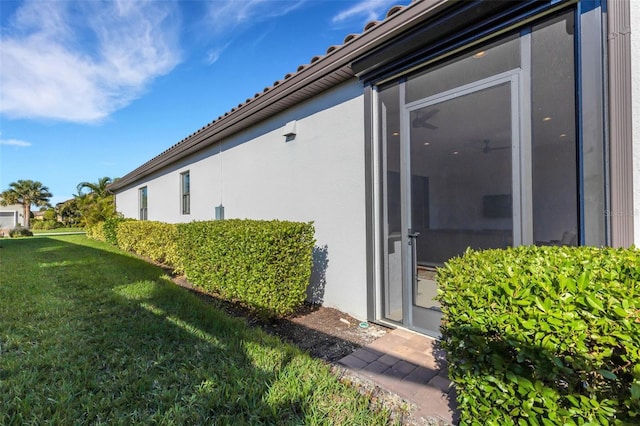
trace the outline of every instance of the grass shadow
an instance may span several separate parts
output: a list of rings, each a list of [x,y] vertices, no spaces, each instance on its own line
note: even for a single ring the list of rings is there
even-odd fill
[[[0,289],[0,378],[0,402],[7,411],[0,416],[0,423],[15,424],[48,421],[55,423],[144,423],[289,424],[334,422],[336,417],[351,422],[382,423],[386,414],[368,412],[368,403],[340,385],[323,364],[315,362],[295,348],[284,345],[276,338],[249,327],[241,320],[229,317],[200,298],[171,283],[163,270],[137,258],[83,238],[70,236],[5,242],[2,255],[2,285]]]

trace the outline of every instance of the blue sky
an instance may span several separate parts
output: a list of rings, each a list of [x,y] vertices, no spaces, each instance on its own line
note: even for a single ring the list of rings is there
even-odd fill
[[[18,179],[38,180],[50,188],[53,204],[73,197],[79,181],[95,182],[103,176],[119,178],[296,69],[301,64],[307,64],[313,56],[323,54],[330,45],[341,44],[348,33],[361,33],[367,21],[383,18],[393,4],[408,4],[409,0],[324,0],[108,1],[23,1],[1,0],[0,5],[0,191]]]

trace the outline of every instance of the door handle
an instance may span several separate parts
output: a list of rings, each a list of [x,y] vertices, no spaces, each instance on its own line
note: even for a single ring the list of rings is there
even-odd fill
[[[408,242],[409,245],[413,245],[413,241],[419,237],[420,235],[420,233],[411,229],[409,229],[408,236],[409,237]]]
[[[417,271],[417,244],[415,243],[420,234],[420,233],[412,229],[408,229],[408,245],[412,246],[411,251],[411,260],[413,280],[417,286],[419,279]]]

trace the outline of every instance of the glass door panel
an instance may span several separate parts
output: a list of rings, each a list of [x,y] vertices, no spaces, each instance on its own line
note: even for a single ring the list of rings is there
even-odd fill
[[[380,107],[380,138],[382,145],[381,153],[383,169],[382,177],[383,217],[383,232],[385,243],[383,248],[384,258],[384,282],[382,298],[383,302],[383,315],[385,319],[400,323],[404,321],[403,299],[404,288],[403,290],[402,228],[401,217],[402,217],[400,148],[399,97],[399,88],[397,84],[379,93]]]
[[[604,219],[595,212],[604,200],[602,146],[598,131],[584,130],[594,144],[580,147],[576,84],[575,10],[567,10],[520,32],[461,53],[410,76],[387,85],[379,91],[381,128],[380,173],[381,200],[382,294],[384,318],[428,334],[438,335],[440,319],[435,268],[470,247],[477,249],[499,248],[524,244],[557,245],[575,245],[593,240],[604,240]]]
[[[436,300],[437,290],[434,268],[455,256],[460,255],[469,247],[476,249],[507,247],[513,245],[514,215],[513,204],[519,194],[514,194],[514,183],[512,166],[515,133],[512,128],[512,111],[517,110],[514,86],[515,77],[508,76],[496,82],[467,86],[454,93],[417,103],[409,107],[407,121],[410,194],[409,243],[412,247],[411,278],[412,310],[412,324],[414,328],[438,331],[440,319],[440,306]]]

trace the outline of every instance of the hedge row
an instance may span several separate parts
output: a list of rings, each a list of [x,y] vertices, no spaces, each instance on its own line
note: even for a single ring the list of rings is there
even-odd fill
[[[227,299],[240,301],[264,317],[284,316],[291,313],[304,302],[311,272],[314,242],[314,224],[278,221],[234,220],[195,222],[177,225],[150,221],[125,220],[116,218],[96,225],[86,230],[89,237],[110,243],[122,249],[136,253],[166,264],[185,274],[192,284],[206,291],[215,293]]]
[[[117,229],[120,224],[127,221],[131,221],[134,219],[126,219],[119,217],[114,217],[105,221],[96,223],[85,228],[87,237],[111,244],[117,247],[119,247],[117,236]]]
[[[438,271],[439,297],[444,313],[442,344],[447,353],[450,377],[456,385],[462,423],[478,425],[640,424],[640,251],[632,249],[611,249],[555,247],[520,247],[506,250],[468,251],[463,257],[453,259]]]
[[[312,252],[314,245],[314,229],[312,223],[302,223],[275,221],[227,220],[223,221],[197,222],[178,225],[180,243],[178,251],[186,275],[192,282],[208,291],[216,292],[226,298],[240,300],[248,304],[264,316],[279,316],[288,314],[304,302],[310,277],[312,262]]]
[[[178,255],[178,249],[177,225],[151,221],[122,221],[117,226],[115,231],[118,247],[126,251],[132,252],[151,259],[151,260],[172,266],[176,270],[182,271],[180,259]]]

